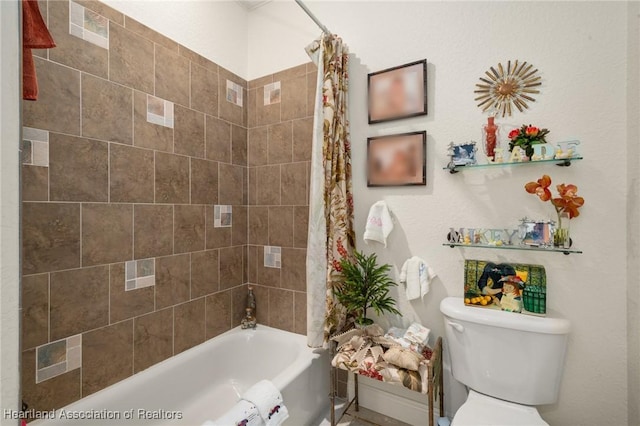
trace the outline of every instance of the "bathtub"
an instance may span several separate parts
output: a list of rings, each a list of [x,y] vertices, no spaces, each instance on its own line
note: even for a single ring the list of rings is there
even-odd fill
[[[328,410],[329,376],[329,354],[323,350],[314,350],[307,347],[305,336],[259,325],[256,330],[243,330],[238,327],[89,396],[56,411],[55,418],[35,421],[29,425],[179,425],[198,426],[207,420],[213,420],[221,416],[238,401],[240,395],[259,380],[270,379],[280,390],[291,417],[284,423],[293,426],[311,425]]]

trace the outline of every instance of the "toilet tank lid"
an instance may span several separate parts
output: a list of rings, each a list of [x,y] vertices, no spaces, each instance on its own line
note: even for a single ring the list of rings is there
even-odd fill
[[[451,319],[504,328],[546,334],[568,334],[570,330],[570,323],[567,319],[558,318],[540,317],[477,307],[464,306],[463,298],[457,297],[448,297],[443,299],[440,305],[440,309],[442,313]]]

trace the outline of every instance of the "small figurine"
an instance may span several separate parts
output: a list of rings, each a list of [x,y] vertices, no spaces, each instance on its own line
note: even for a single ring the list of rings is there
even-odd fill
[[[241,328],[244,329],[249,329],[247,328],[255,329],[257,324],[257,321],[253,314],[253,309],[249,307],[247,307],[245,316],[241,321]]]

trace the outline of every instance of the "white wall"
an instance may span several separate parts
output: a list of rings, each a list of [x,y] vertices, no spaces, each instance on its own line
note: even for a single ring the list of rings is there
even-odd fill
[[[625,225],[627,218],[627,167],[624,160],[627,149],[627,7],[626,3],[450,2],[306,2],[321,21],[348,43],[353,54],[350,74],[351,130],[357,231],[360,242],[368,208],[375,200],[386,199],[398,220],[387,249],[360,244],[360,248],[377,251],[382,260],[399,267],[406,258],[414,254],[425,258],[439,275],[425,301],[411,304],[412,311],[438,334],[444,333],[438,305],[445,295],[462,295],[463,258],[536,263],[547,266],[550,308],[571,320],[573,326],[559,403],[541,409],[544,418],[552,424],[627,424],[627,258]],[[581,138],[586,159],[565,170],[552,165],[460,173],[452,177],[440,168],[447,163],[446,146],[450,141],[478,140],[484,118],[473,101],[474,84],[488,67],[509,59],[526,60],[536,65],[544,79],[544,87],[530,111],[507,120],[515,124],[532,123],[551,129],[550,141]],[[575,244],[585,251],[583,255],[452,249],[441,246],[449,227],[488,227],[513,226],[525,215],[542,218],[552,216],[552,209],[524,191],[523,185],[547,172],[556,182],[576,183],[587,202],[580,217],[571,223]],[[255,78],[308,60],[302,50],[318,32],[313,23],[302,15],[293,2],[273,2],[250,15],[249,77]],[[428,58],[429,116],[369,127],[366,121],[366,73],[423,58]],[[367,188],[365,177],[366,137],[376,135],[426,129],[428,133],[427,187],[393,189]]]
[[[19,398],[19,266],[19,182],[20,102],[21,92],[20,72],[19,1],[0,1],[0,349],[0,405],[2,409],[15,410],[20,409]],[[17,421],[0,416],[0,425],[16,425]]]
[[[247,10],[241,5],[235,1],[226,0],[104,0],[105,3],[194,51],[243,78],[247,76],[247,38],[248,34],[247,19]]]

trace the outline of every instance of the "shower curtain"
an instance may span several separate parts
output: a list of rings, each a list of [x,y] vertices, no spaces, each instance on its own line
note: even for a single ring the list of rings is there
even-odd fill
[[[355,247],[355,234],[353,228],[353,206],[349,128],[347,109],[348,79],[348,47],[336,35],[324,35],[306,48],[307,52],[319,69],[315,92],[323,95],[316,96],[313,135],[310,189],[310,202],[307,257],[306,261],[307,279],[307,327],[308,345],[312,347],[323,347],[331,335],[342,327],[345,317],[341,306],[337,303],[332,290],[341,284],[341,273],[340,260],[351,254]]]

